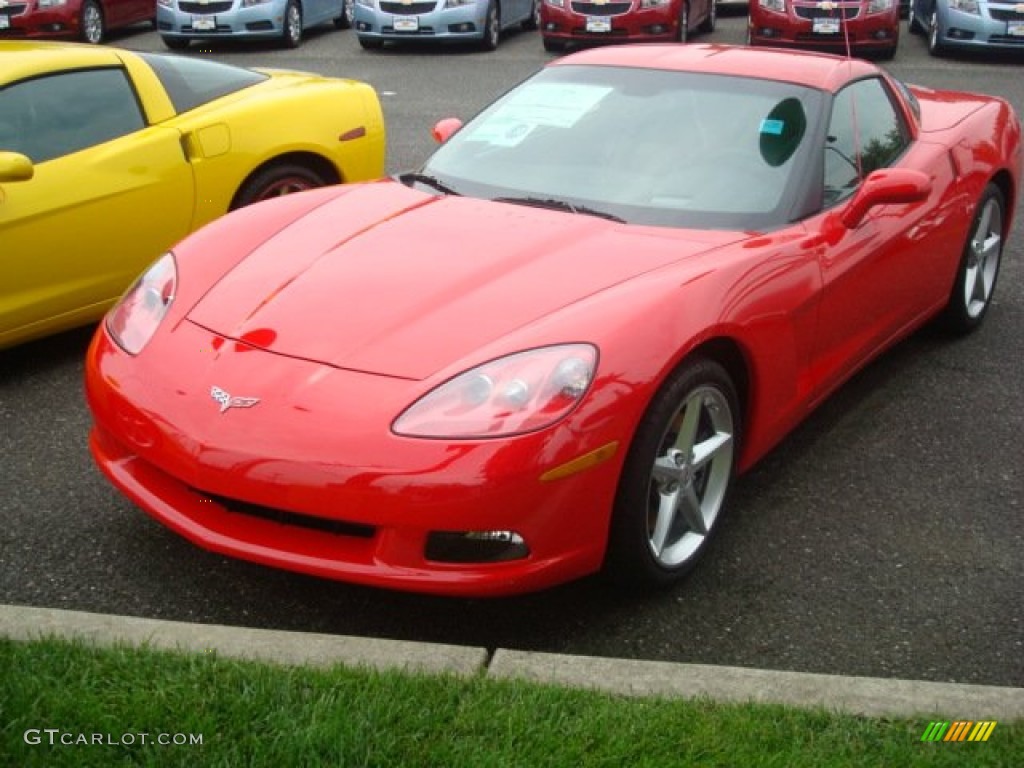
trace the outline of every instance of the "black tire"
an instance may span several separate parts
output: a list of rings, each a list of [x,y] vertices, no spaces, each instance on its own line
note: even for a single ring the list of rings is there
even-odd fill
[[[696,563],[717,527],[735,471],[735,462],[739,452],[741,416],[736,388],[724,367],[710,358],[696,357],[683,364],[665,381],[646,410],[630,446],[619,482],[610,529],[605,564],[607,573],[618,582],[639,587],[666,587],[679,581]]]
[[[483,50],[488,51],[494,51],[498,46],[500,38],[500,9],[496,0],[490,0],[486,13],[485,24],[480,45]]]
[[[675,35],[675,41],[682,43],[686,43],[689,38],[688,19],[689,21],[689,10],[687,0],[683,0],[681,3],[678,22],[679,26]]]
[[[925,30],[916,16],[914,4],[912,2],[908,16],[908,30],[910,34],[919,35],[923,34]]]
[[[933,9],[931,14],[926,32],[927,32],[928,50],[931,55],[936,57],[941,56],[945,53],[945,47],[940,39],[940,33],[938,15],[937,10]]]
[[[707,18],[700,24],[699,29],[700,32],[706,34],[710,34],[714,32],[716,26],[717,16],[717,6],[718,0],[710,0],[710,5]]]
[[[543,0],[533,0],[529,17],[521,23],[521,27],[523,30],[530,31],[538,29],[540,25],[540,8]]]
[[[379,39],[362,37],[359,37],[358,40],[361,47],[366,50],[377,50],[383,48],[383,41]]]
[[[549,53],[560,53],[564,52],[566,46],[563,42],[545,37],[542,39],[544,50]]]
[[[232,210],[260,201],[328,185],[333,182],[310,167],[296,163],[282,162],[265,167],[254,174],[244,183],[237,193],[231,206]]]
[[[303,33],[302,26],[302,12],[300,4],[294,0],[289,0],[284,12],[281,44],[284,48],[293,49],[297,48],[301,45]]]
[[[79,28],[81,39],[87,43],[97,45],[103,42],[106,35],[105,21],[102,9],[97,0],[85,0],[81,6],[79,18]]]
[[[190,39],[186,38],[171,37],[167,36],[162,36],[162,43],[169,49],[178,51],[187,49],[190,45]]]
[[[342,13],[339,17],[333,19],[334,26],[338,29],[347,29],[352,26],[354,13],[354,0],[343,0]]]
[[[989,309],[998,278],[1005,233],[1005,219],[1006,207],[1003,193],[995,184],[989,183],[979,199],[957,271],[956,278],[947,304],[939,318],[939,324],[950,332],[961,335],[973,331],[980,326]]]

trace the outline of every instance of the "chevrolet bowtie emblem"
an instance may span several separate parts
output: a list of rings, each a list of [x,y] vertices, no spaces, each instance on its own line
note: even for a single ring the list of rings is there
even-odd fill
[[[820,2],[817,7],[822,10],[831,11],[837,7],[837,3],[827,0],[824,2]]]
[[[233,397],[227,392],[217,386],[213,386],[210,391],[211,398],[221,405],[219,410],[222,414],[232,407],[243,408],[249,408],[254,406],[260,402],[260,398],[250,397]]]

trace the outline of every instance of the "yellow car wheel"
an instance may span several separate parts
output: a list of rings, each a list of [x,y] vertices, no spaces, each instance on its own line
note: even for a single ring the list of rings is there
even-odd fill
[[[332,179],[326,178],[319,172],[307,166],[295,163],[279,163],[267,167],[257,172],[246,181],[238,192],[232,205],[232,210],[257,202],[319,187],[332,183]]]

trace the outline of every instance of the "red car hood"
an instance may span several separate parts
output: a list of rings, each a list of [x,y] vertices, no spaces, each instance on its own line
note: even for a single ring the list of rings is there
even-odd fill
[[[420,380],[522,326],[636,275],[738,238],[740,234],[630,227],[603,219],[467,198],[426,195],[390,181],[356,188],[312,210],[262,244],[217,282],[189,312],[189,319],[212,331],[284,354],[347,369]]]

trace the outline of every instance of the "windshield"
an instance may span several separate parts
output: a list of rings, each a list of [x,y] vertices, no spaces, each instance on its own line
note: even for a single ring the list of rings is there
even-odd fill
[[[428,161],[421,173],[459,194],[535,204],[546,203],[643,224],[703,228],[754,229],[784,222],[792,204],[792,182],[806,164],[812,116],[818,115],[823,96],[819,91],[773,81],[636,68],[565,65],[547,68],[500,99],[451,137]]]

